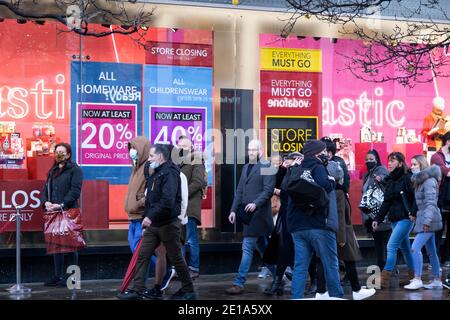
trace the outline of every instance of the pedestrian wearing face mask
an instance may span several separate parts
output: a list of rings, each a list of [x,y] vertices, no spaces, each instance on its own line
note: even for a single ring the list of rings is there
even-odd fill
[[[128,190],[125,199],[125,210],[128,215],[128,219],[130,223],[128,234],[128,241],[131,251],[134,252],[142,234],[141,222],[145,207],[145,187],[146,181],[144,173],[145,164],[149,156],[150,146],[150,142],[147,137],[139,136],[131,140],[128,144],[129,154],[132,165],[132,170],[128,186]]]
[[[181,171],[186,177],[188,184],[188,202],[187,213],[188,221],[185,227],[185,232],[186,236],[185,243],[183,247],[183,253],[186,257],[186,247],[189,247],[189,259],[187,260],[191,276],[194,279],[199,277],[200,267],[200,250],[198,228],[201,224],[202,189],[205,183],[205,167],[201,152],[195,152],[192,146],[192,141],[185,136],[180,136],[178,140],[178,148],[173,150],[178,150],[179,159],[173,159],[175,164],[179,165]]]
[[[379,267],[381,271],[384,267],[386,259],[386,249],[389,238],[391,234],[391,226],[388,220],[386,219],[379,225],[376,231],[373,230],[372,225],[373,219],[363,212],[361,212],[363,224],[366,228],[367,232],[373,236],[378,268]],[[365,162],[367,170],[363,177],[362,195],[371,187],[376,186],[383,189],[385,187],[383,181],[385,177],[389,174],[387,168],[382,165],[380,159],[378,152],[375,150],[369,150],[366,155]]]
[[[381,289],[389,288],[390,278],[391,274],[394,270],[397,260],[397,251],[401,251],[408,268],[408,280],[414,279],[414,266],[409,238],[409,235],[413,228],[413,223],[411,219],[417,212],[417,208],[415,200],[414,191],[411,180],[411,174],[406,164],[404,155],[399,152],[394,152],[389,155],[389,176],[385,179],[386,185],[386,189],[384,195],[384,200],[379,212],[372,223],[372,227],[376,231],[379,224],[381,224],[387,216],[392,225],[392,232],[387,245],[387,257],[385,266],[381,274]],[[399,285],[403,285],[401,281]]]
[[[293,238],[295,254],[293,275],[292,282],[292,299],[304,298],[304,294],[307,274],[309,265],[314,251],[320,258],[324,266],[326,282],[330,297],[342,298],[344,294],[340,281],[337,253],[336,233],[331,230],[327,224],[327,219],[329,211],[329,206],[325,206],[317,209],[311,215],[303,208],[298,207],[294,199],[289,194],[287,213],[288,228],[291,233]],[[304,159],[299,168],[304,172],[309,171],[312,179],[328,193],[334,190],[336,185],[334,178],[330,177],[325,166],[328,161],[326,146],[324,142],[316,140],[308,140],[304,145],[303,149]]]
[[[55,148],[55,161],[48,173],[47,179],[43,190],[41,199],[45,210],[49,212],[60,210],[66,210],[74,208],[79,208],[79,200],[81,193],[83,177],[81,168],[75,163],[71,161],[72,151],[70,144],[64,143],[58,143]],[[54,262],[54,276],[43,285],[48,286],[58,286],[65,287],[68,276],[65,272],[64,263],[64,253],[53,254]],[[70,252],[68,255],[68,265],[78,265],[78,252]]]
[[[128,234],[128,241],[130,248],[133,253],[136,249],[138,243],[142,236],[142,217],[145,207],[145,198],[146,176],[151,174],[147,164],[151,145],[149,139],[143,136],[137,136],[128,143],[129,155],[132,166],[132,170],[125,199],[124,207],[130,222]],[[155,281],[161,290],[165,289],[171,276],[166,269],[165,249],[159,248],[155,251],[155,256],[151,256],[151,262],[155,269]]]
[[[435,231],[442,229],[442,218],[437,204],[438,200],[438,190],[441,177],[440,168],[435,165],[429,166],[426,158],[422,155],[415,155],[411,161],[412,181],[415,192],[415,197],[418,209],[416,216],[412,218],[415,222],[414,231],[416,234],[412,247],[415,277],[408,285],[404,286],[405,289],[412,290],[416,290],[424,287],[427,289],[438,289],[442,288],[439,259],[435,244]],[[423,262],[422,249],[425,245],[432,268],[432,272],[434,278],[429,284],[423,285],[421,277],[423,269]]]
[[[126,291],[118,295],[119,299],[130,300],[135,300],[147,298],[154,298],[153,291],[146,289],[145,279],[148,268],[149,258],[160,244],[164,244],[169,259],[174,265],[181,282],[182,286],[170,299],[189,300],[196,299],[196,295],[188,267],[183,257],[181,247],[181,222],[179,218],[182,204],[182,187],[179,168],[170,159],[171,154],[169,146],[158,144],[150,148],[150,168],[154,171],[147,183],[147,191],[142,224],[143,232],[141,249],[140,249],[136,265],[136,272],[131,283]]]

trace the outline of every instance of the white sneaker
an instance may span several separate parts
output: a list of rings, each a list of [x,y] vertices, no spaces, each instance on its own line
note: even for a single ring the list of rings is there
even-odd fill
[[[327,292],[326,292],[323,294],[321,294],[317,292],[315,296],[315,299],[323,300],[328,299],[330,299],[329,293]]]
[[[443,288],[443,286],[442,281],[438,280],[434,280],[432,281],[428,284],[424,285],[423,287],[427,289],[439,289]]]
[[[260,274],[259,272],[258,278],[263,279],[267,278],[268,277],[269,277],[271,272],[270,271],[267,267],[263,266],[261,269]]]
[[[450,268],[450,261],[445,261],[444,263],[444,267],[449,268]]]
[[[357,292],[352,292],[353,300],[362,300],[370,297],[376,293],[376,290],[373,288],[370,289],[362,288]]]
[[[415,290],[419,289],[423,287],[423,283],[422,280],[419,280],[414,278],[414,279],[410,281],[410,284],[404,286],[405,289],[410,290]]]

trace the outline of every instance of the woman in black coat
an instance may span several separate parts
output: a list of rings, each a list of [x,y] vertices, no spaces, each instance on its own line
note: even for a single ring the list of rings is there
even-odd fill
[[[284,283],[283,278],[286,268],[293,265],[294,255],[294,247],[292,237],[287,228],[287,209],[288,195],[286,189],[287,179],[289,175],[289,167],[295,165],[299,165],[304,156],[300,153],[294,152],[287,156],[277,174],[277,183],[274,193],[280,197],[280,203],[281,203],[275,227],[271,237],[271,239],[264,254],[263,261],[269,264],[276,264],[275,274],[271,286],[264,290],[264,294],[269,295],[284,295]]]
[[[394,270],[397,260],[397,251],[401,250],[408,268],[408,277],[411,281],[414,277],[414,267],[411,250],[409,235],[413,228],[413,218],[416,214],[417,208],[415,201],[414,191],[411,180],[411,174],[406,164],[404,155],[399,152],[394,152],[389,155],[389,175],[384,181],[386,185],[384,196],[384,200],[379,212],[372,223],[372,227],[376,231],[378,226],[384,221],[386,214],[392,225],[392,232],[387,245],[387,257],[385,266],[381,274],[381,288],[388,288],[391,274]]]
[[[83,177],[81,168],[75,163],[71,161],[72,153],[72,149],[70,145],[66,143],[58,143],[55,148],[55,163],[49,171],[42,195],[42,201],[45,211],[50,211],[65,210],[79,207],[78,201],[80,197]],[[64,253],[53,254],[54,260],[54,277],[43,285],[48,286],[66,286],[66,279],[64,269]],[[78,252],[71,252],[69,255],[69,265],[78,265]]]

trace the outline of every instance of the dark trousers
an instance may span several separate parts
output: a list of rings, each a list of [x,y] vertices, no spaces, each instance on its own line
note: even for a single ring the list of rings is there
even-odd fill
[[[442,218],[443,228],[440,230],[435,232],[435,236],[436,246],[438,253],[440,256],[442,260],[440,261],[443,262],[450,261],[450,212],[441,212],[442,216]],[[443,233],[445,228],[446,228],[446,236],[444,244],[444,245],[441,249],[441,241]]]
[[[352,289],[352,291],[356,292],[360,290],[361,288],[358,277],[356,266],[356,261],[344,261],[346,272],[347,278],[349,279]],[[321,294],[326,293],[326,282],[324,273],[324,269],[322,263],[319,258],[317,261],[317,291]]]
[[[384,267],[386,262],[386,256],[387,244],[389,240],[392,230],[387,230],[385,231],[377,231],[372,233],[374,239],[374,243],[377,260],[377,264],[381,271]]]
[[[182,285],[181,290],[186,293],[194,291],[193,283],[189,273],[188,267],[182,254],[181,243],[181,223],[177,218],[177,220],[169,224],[159,227],[155,227],[151,226],[146,229],[143,235],[141,247],[136,265],[136,273],[129,288],[134,291],[141,292],[145,291],[145,282],[149,261],[149,257],[153,255],[155,250],[162,242],[166,249],[169,260],[174,266]]]
[[[279,237],[280,237],[278,249],[278,253],[276,269],[276,276],[282,277],[285,271],[288,266],[293,266],[295,250],[293,241],[292,236],[288,231],[287,224],[287,213],[283,204],[279,212],[277,223],[277,227],[281,227],[279,228],[280,233]]]
[[[64,253],[60,253],[58,254],[54,254],[53,256],[54,260],[55,276],[61,278],[66,274],[64,267]],[[73,252],[69,253],[65,253],[68,255],[68,265],[78,265],[78,252]]]

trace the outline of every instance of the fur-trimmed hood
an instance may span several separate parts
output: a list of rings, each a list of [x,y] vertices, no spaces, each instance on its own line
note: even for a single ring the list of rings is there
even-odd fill
[[[412,176],[411,180],[415,185],[419,185],[423,184],[426,180],[430,178],[434,178],[439,182],[441,179],[441,172],[440,168],[436,165],[430,165],[432,166],[428,167]]]

